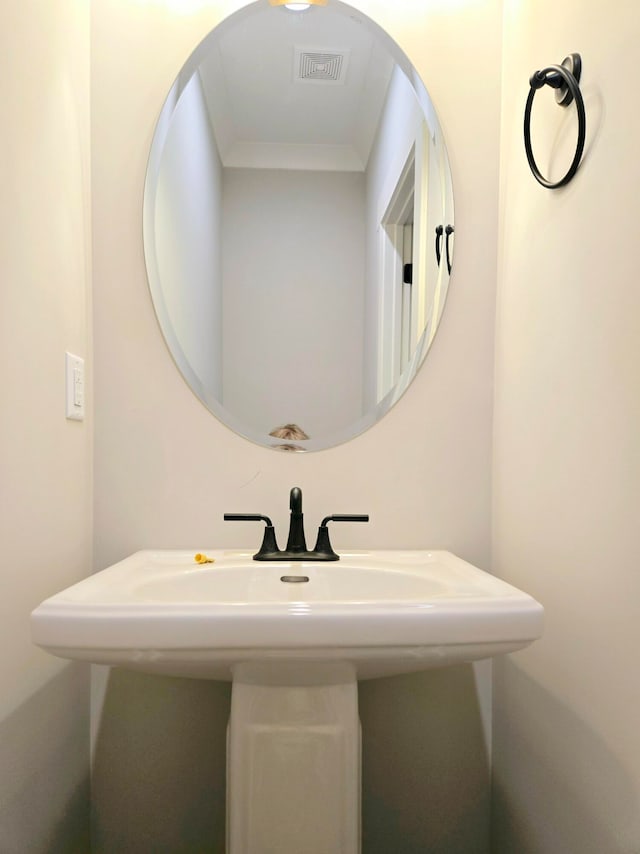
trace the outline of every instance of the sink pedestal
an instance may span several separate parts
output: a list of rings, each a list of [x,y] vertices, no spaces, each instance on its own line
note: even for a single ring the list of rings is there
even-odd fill
[[[227,757],[227,854],[301,854],[360,854],[360,782],[361,742],[355,673],[343,665],[297,664],[291,667],[279,662],[277,670],[266,665],[239,665],[234,671]]]

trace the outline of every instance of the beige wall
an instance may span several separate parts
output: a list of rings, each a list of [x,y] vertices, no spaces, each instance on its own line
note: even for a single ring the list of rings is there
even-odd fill
[[[494,444],[494,563],[497,572],[537,596],[548,609],[546,637],[529,650],[496,663],[493,854],[619,854],[639,849],[640,751],[637,735],[638,538],[635,532],[640,482],[638,364],[637,122],[630,89],[640,25],[634,0],[617,3],[615,21],[601,3],[506,0],[499,285]],[[368,434],[342,447],[301,458],[268,453],[232,435],[200,406],[178,376],[159,336],[145,282],[139,222],[145,161],[160,102],[190,49],[233,3],[145,3],[138,0],[101,0],[92,7],[96,366],[99,392],[96,423],[95,556],[98,569],[142,546],[234,546],[256,537],[253,528],[223,527],[221,514],[227,508],[268,511],[284,526],[289,486],[302,485],[309,524],[333,508],[371,512],[369,528],[341,529],[337,546],[444,546],[486,568],[489,556],[491,389],[498,165],[500,1],[353,2],[385,27],[413,59],[434,96],[449,144],[457,202],[456,268],[443,325],[425,368],[398,407]],[[91,380],[89,312],[89,96],[88,3],[12,0],[2,37],[5,87],[0,328],[3,584],[0,600],[0,850],[12,854],[87,851],[86,672],[42,654],[29,643],[28,613],[41,599],[87,574],[91,559],[91,408],[83,425],[63,419],[65,349],[86,357]],[[221,851],[224,731],[228,699],[226,686],[113,672],[96,704],[95,851],[181,851],[206,839]],[[472,670],[460,669],[365,683],[360,693],[364,735],[364,833],[366,854],[394,850],[462,854],[487,851],[487,770],[480,699]],[[582,52],[590,138],[583,167],[570,187],[553,194],[534,183],[522,153],[521,114],[531,71],[572,51]],[[548,129],[536,143],[542,166],[546,151],[566,152],[573,131],[572,116],[542,105],[542,93],[535,103]]]
[[[640,505],[640,403],[638,368],[640,362],[639,211],[638,207],[640,127],[635,94],[640,17],[636,0],[622,0],[613,7],[603,2],[505,0],[502,178],[495,421],[494,555],[496,572],[535,595],[546,607],[547,625],[544,639],[526,651],[497,664],[494,742],[494,854],[618,854],[640,850],[640,738],[638,732],[640,619],[640,539],[637,528]],[[583,82],[588,124],[587,152],[577,177],[563,190],[551,192],[539,186],[528,171],[521,138],[521,119],[532,70],[561,60],[570,51],[580,51],[584,64]],[[552,105],[541,117],[550,129],[535,151],[545,168],[556,144],[562,149],[575,138],[575,118]]]
[[[178,3],[102,0],[92,6],[92,122],[96,408],[95,441],[95,560],[98,569],[142,547],[223,547],[258,542],[255,526],[222,523],[225,509],[267,512],[281,531],[286,524],[289,487],[302,486],[310,529],[329,511],[370,512],[369,526],[345,526],[335,534],[336,547],[446,547],[486,568],[489,558],[490,468],[494,292],[496,269],[500,30],[499,1],[359,0],[353,4],[382,24],[410,56],[429,86],[444,127],[453,165],[457,210],[456,267],[442,325],[425,367],[397,407],[367,434],[338,448],[305,456],[276,454],[253,445],[232,434],[203,408],[176,371],[159,333],[146,284],[141,241],[141,208],[146,159],[156,117],[174,77],[196,42],[239,2],[184,3],[180,14]],[[476,684],[469,668],[363,685],[361,709],[365,732],[365,841],[368,854],[393,850],[455,854],[486,853],[488,836],[487,763]],[[107,685],[94,753],[95,851],[143,850],[140,844],[177,854],[187,846],[181,827],[220,847],[226,687],[113,673]],[[460,73],[461,61],[466,69],[483,68],[483,75]]]
[[[362,172],[241,168],[223,169],[222,232],[223,392],[219,399],[242,427],[265,439],[274,428],[294,421],[312,438],[343,434],[362,417],[362,372],[364,280],[364,238],[365,180]]]
[[[0,850],[9,854],[87,851],[88,811],[88,671],[53,658],[30,645],[29,612],[44,598],[89,574],[91,553],[91,405],[85,423],[64,420],[64,350],[85,357],[90,379],[91,358],[88,319],[88,272],[90,268],[89,205],[89,22],[87,2],[11,0],[3,4],[3,26],[0,34],[3,76],[3,111],[0,220],[2,236],[0,306],[0,368],[2,395],[0,437],[2,510],[0,517],[2,594],[0,598]]]

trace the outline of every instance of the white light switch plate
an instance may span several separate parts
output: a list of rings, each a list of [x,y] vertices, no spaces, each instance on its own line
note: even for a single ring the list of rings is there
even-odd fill
[[[85,383],[84,360],[68,352],[65,355],[66,387],[66,418],[74,420],[83,420],[85,413]]]

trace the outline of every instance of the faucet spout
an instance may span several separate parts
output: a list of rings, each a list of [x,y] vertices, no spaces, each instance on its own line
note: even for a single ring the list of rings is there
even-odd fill
[[[290,509],[291,513],[302,514],[302,490],[298,487],[293,487],[290,492]]]
[[[287,544],[286,551],[290,553],[306,553],[307,549],[304,531],[304,525],[302,509],[302,490],[298,487],[293,487],[290,493],[290,526]]]

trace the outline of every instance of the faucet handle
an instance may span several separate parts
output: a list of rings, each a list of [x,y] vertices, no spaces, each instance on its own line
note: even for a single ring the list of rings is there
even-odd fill
[[[339,560],[339,555],[336,554],[331,545],[329,537],[328,524],[330,521],[343,522],[369,522],[369,514],[334,514],[323,519],[318,531],[317,540],[314,551],[325,556],[325,559],[334,560]]]
[[[270,556],[280,552],[277,543],[273,524],[270,518],[264,515],[259,514],[233,513],[224,513],[224,521],[265,521],[265,527],[262,545],[259,550],[253,557],[256,560],[266,560]]]
[[[268,527],[273,527],[273,523],[269,517],[259,514],[237,513],[239,514],[231,513],[224,513],[224,521],[264,521]]]

